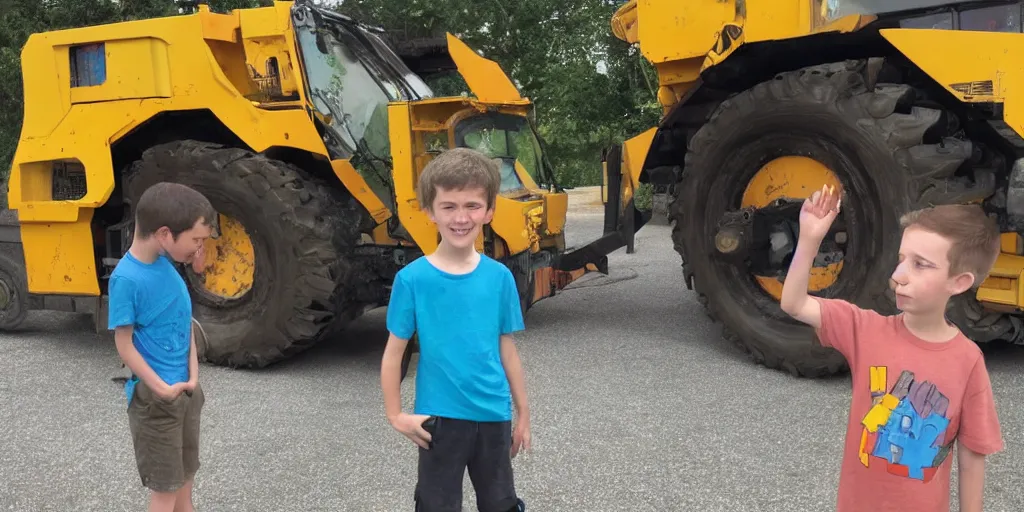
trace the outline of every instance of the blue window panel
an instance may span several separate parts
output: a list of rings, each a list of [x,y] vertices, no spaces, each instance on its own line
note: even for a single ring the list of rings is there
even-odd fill
[[[71,77],[71,87],[84,87],[100,85],[105,82],[106,74],[105,43],[93,44],[70,47]]]

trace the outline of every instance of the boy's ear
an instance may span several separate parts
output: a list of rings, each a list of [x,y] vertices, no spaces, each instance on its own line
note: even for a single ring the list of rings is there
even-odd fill
[[[495,211],[495,207],[491,205],[486,212],[485,218],[484,220],[484,224],[488,224],[492,221]]]
[[[958,275],[953,278],[952,295],[958,295],[971,289],[974,285],[976,280],[974,274],[970,272],[965,272]]]

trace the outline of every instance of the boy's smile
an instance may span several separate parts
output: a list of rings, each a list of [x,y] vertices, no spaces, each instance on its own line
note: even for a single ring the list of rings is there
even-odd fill
[[[482,188],[470,187],[463,189],[446,189],[438,187],[432,207],[428,212],[431,219],[437,226],[441,233],[443,242],[455,248],[465,249],[473,246],[483,226],[491,221],[494,212],[493,208],[488,208],[486,191]]]

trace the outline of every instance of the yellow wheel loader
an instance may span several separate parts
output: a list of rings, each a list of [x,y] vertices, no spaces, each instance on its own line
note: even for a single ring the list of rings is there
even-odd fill
[[[632,223],[618,222],[599,239],[573,252],[564,245],[568,195],[557,184],[532,121],[533,109],[496,63],[483,58],[450,33],[445,44],[399,54],[382,31],[301,0],[217,15],[201,4],[193,14],[34,34],[22,50],[25,100],[24,126],[9,179],[9,208],[0,219],[0,327],[14,328],[31,308],[94,313],[97,330],[106,330],[106,288],[108,275],[132,242],[134,203],[151,184],[167,180],[190,185],[206,195],[219,213],[213,238],[208,241],[206,270],[180,269],[193,297],[195,318],[202,327],[200,358],[219,365],[259,367],[286,358],[337,332],[368,308],[386,304],[395,271],[438,246],[438,233],[415,197],[416,178],[432,157],[453,146],[476,148],[500,163],[502,182],[494,219],[477,242],[478,249],[508,265],[519,284],[523,309],[554,294],[588,271],[607,272],[607,254],[628,242]],[[421,75],[456,69],[474,94],[436,98]],[[605,214],[614,220],[636,211],[628,200]],[[630,181],[613,192],[616,197],[630,197]]]
[[[798,234],[798,214],[802,201],[825,183],[844,189],[843,209],[816,258],[808,286],[811,294],[843,298],[886,314],[897,311],[888,285],[900,242],[899,216],[910,210],[935,204],[978,203],[1000,222],[1003,250],[990,277],[976,290],[955,298],[947,316],[977,343],[1002,340],[1023,344],[1024,252],[1020,234],[1024,224],[1024,42],[1020,1],[846,0],[633,0],[620,7],[610,23],[616,37],[635,46],[657,70],[663,116],[659,125],[626,142],[640,180],[672,196],[671,217],[674,246],[681,257],[685,285],[696,292],[710,316],[722,324],[725,337],[736,342],[759,363],[800,376],[826,376],[846,369],[840,353],[818,346],[813,330],[789,318],[777,304]]]

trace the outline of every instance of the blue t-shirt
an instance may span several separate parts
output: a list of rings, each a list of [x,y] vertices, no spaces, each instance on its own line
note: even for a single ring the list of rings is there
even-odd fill
[[[395,279],[387,312],[387,329],[397,337],[409,339],[417,332],[420,353],[416,377],[415,413],[475,421],[509,421],[513,415],[510,390],[500,353],[500,336],[525,329],[514,277],[507,267],[482,254],[479,263],[471,273],[458,275],[447,273],[435,267],[424,257],[420,257],[398,272]]]
[[[108,288],[109,302],[108,328],[112,330],[120,326],[133,325],[133,344],[147,363],[166,384],[171,385],[189,380],[189,362],[192,327],[192,303],[185,283],[172,262],[164,254],[151,264],[143,263],[127,252],[120,260],[111,275]],[[139,378],[134,375],[126,382],[125,390],[129,405]]]

